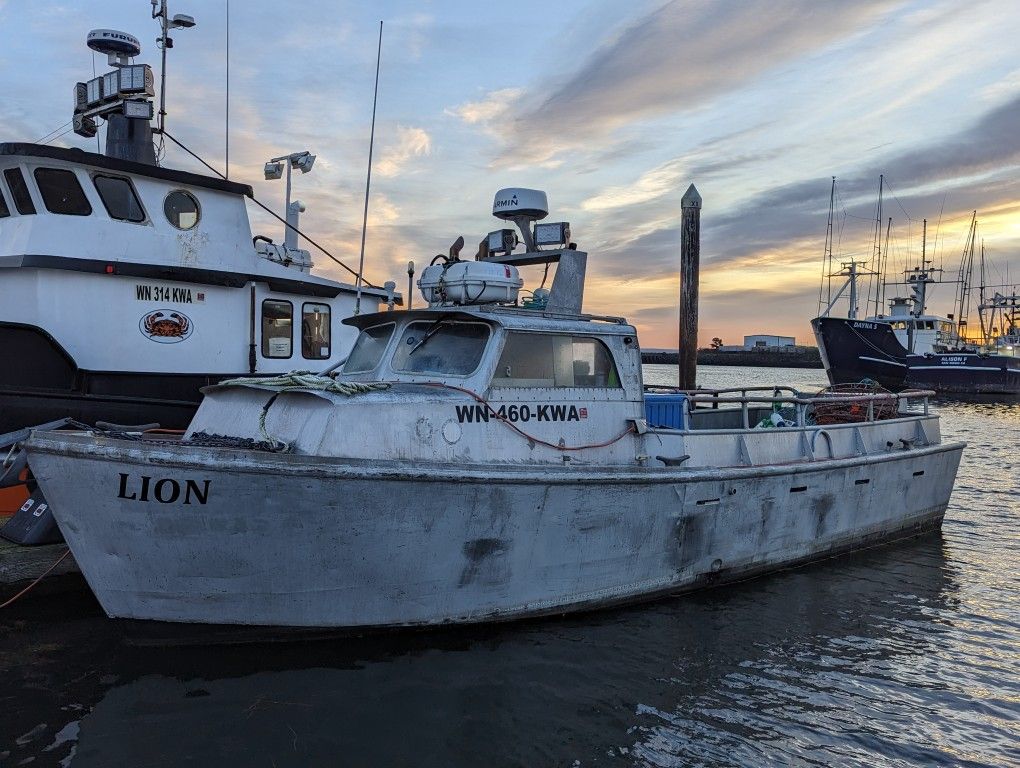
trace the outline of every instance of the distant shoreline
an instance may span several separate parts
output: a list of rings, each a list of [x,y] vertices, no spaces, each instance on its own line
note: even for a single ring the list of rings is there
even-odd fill
[[[823,369],[818,348],[810,347],[788,352],[770,351],[735,351],[721,352],[709,349],[698,349],[698,363],[704,365],[768,367],[809,368]],[[650,364],[678,365],[678,352],[642,352],[642,362]]]

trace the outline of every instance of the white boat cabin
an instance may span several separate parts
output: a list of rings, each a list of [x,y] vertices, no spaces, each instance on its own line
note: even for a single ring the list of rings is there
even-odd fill
[[[0,432],[63,415],[111,419],[105,409],[79,410],[79,403],[97,398],[154,398],[197,405],[199,387],[228,376],[277,373],[297,369],[323,369],[345,358],[357,333],[339,321],[355,312],[356,287],[311,274],[309,252],[274,244],[267,238],[253,238],[245,204],[252,188],[243,184],[77,150],[29,144],[0,144],[0,348],[13,364],[0,373],[0,395],[13,397],[12,409],[39,395],[74,398],[62,412],[40,409],[36,421],[0,423]],[[365,286],[361,306],[375,312],[381,301],[400,299],[385,290]]]

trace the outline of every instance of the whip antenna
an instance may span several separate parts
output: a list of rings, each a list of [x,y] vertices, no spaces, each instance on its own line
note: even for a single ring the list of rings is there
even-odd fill
[[[374,91],[367,174],[360,256],[358,272],[356,282],[356,298],[355,315],[360,314],[360,307],[362,291],[366,237],[372,162],[372,156],[374,144],[374,130],[375,126],[382,38],[383,26],[384,21],[380,20],[379,35],[377,54],[377,62]]]

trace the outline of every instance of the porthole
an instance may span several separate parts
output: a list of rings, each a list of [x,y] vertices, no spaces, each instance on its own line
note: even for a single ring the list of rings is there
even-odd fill
[[[200,217],[200,207],[197,199],[189,192],[182,190],[175,190],[167,195],[164,204],[164,211],[167,219],[174,227],[184,230],[190,230],[198,224]]]

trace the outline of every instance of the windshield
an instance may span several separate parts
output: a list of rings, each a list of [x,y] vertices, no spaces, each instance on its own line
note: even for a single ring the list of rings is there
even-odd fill
[[[378,365],[396,326],[393,322],[364,329],[359,336],[343,368],[343,373],[354,373],[370,371]]]
[[[393,356],[392,366],[395,371],[406,373],[431,373],[444,375],[467,376],[479,366],[489,335],[489,327],[483,323],[473,323],[455,322],[441,318],[437,321],[427,322],[423,321],[410,323],[404,330]]]

